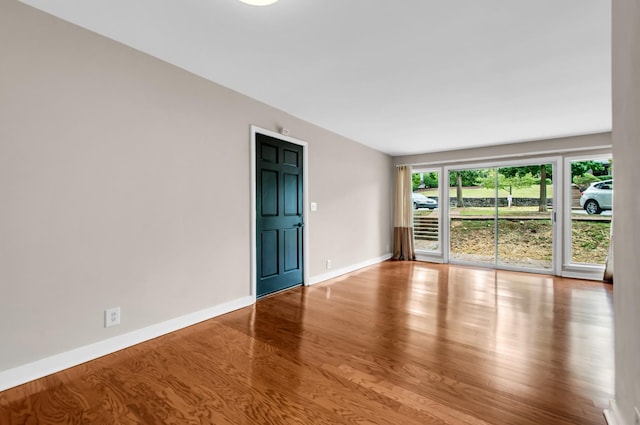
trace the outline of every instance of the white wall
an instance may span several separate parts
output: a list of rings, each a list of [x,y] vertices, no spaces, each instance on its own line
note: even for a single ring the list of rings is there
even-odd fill
[[[391,240],[391,203],[394,172],[391,158],[146,55],[11,0],[1,0],[0,7],[0,264],[0,373],[51,356],[250,295],[250,124],[275,131],[280,125],[289,128],[293,137],[309,143],[309,196],[320,208],[310,219],[310,276],[325,273],[324,259],[331,258],[335,267],[346,267],[385,255]],[[122,308],[122,325],[107,329],[103,328],[103,310],[114,305]]]
[[[638,221],[640,214],[640,198],[637,193],[640,180],[640,3],[636,0],[613,0],[613,153],[614,175],[616,183],[614,202],[616,214],[614,222],[614,256],[615,260],[614,291],[616,371],[616,402],[613,409],[628,425],[634,424],[633,406],[640,406],[640,228]]]

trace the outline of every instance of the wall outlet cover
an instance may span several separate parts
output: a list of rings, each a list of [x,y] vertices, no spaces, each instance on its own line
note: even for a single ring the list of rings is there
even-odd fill
[[[120,307],[113,307],[115,308],[110,308],[105,310],[105,327],[110,327],[115,326],[120,324]]]

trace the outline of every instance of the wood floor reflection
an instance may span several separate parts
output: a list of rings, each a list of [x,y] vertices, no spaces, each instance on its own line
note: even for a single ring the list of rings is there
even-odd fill
[[[545,276],[412,262],[385,262],[309,288],[298,288],[260,300],[255,306],[237,311],[19,387],[0,393],[0,424],[403,424],[605,424],[602,411],[613,396],[613,319],[611,286],[605,284]]]

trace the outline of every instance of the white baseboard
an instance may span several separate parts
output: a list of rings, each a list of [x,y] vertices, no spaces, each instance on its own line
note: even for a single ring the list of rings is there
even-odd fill
[[[345,267],[338,269],[332,270],[332,271],[311,277],[309,281],[309,286],[358,270],[390,259],[392,256],[391,252],[380,257],[368,260]]]
[[[226,313],[251,305],[255,303],[255,296],[247,296],[163,322],[105,340],[75,349],[0,372],[0,391],[2,391],[63,370],[160,336],[167,334]]]
[[[615,400],[610,400],[608,408],[603,411],[604,415],[608,425],[627,425],[622,415],[617,406]]]

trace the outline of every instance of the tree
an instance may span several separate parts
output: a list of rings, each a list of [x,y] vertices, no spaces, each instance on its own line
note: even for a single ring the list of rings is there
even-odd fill
[[[425,187],[436,188],[437,188],[439,183],[438,178],[438,173],[434,172],[430,172],[428,173],[424,173],[424,183]]]
[[[510,196],[513,192],[513,189],[523,188],[532,186],[536,180],[530,172],[522,176],[515,175],[511,177],[508,177],[501,173],[498,173],[497,180],[497,186],[499,190],[505,190]],[[496,175],[494,170],[490,170],[486,178],[482,179],[482,187],[489,188],[496,189]]]
[[[547,186],[546,182],[547,178],[547,171],[545,165],[540,165],[540,183],[539,188],[540,186],[539,205],[539,212],[547,212]]]
[[[546,178],[553,179],[553,169],[552,164],[545,164],[543,165],[533,165],[513,167],[505,167],[499,168],[499,173],[505,174],[505,177],[513,177],[518,176],[522,177],[526,175],[526,174],[530,174],[536,177],[540,177],[542,172],[543,166],[546,174]],[[540,181],[543,181],[542,177]]]
[[[539,211],[543,212],[547,211],[547,179],[552,177],[552,164],[544,164],[540,165],[536,165],[515,167],[504,167],[499,169],[499,173],[503,175],[508,179],[515,179],[519,178],[523,179],[527,176],[535,176],[539,178]],[[532,184],[536,184],[535,179]]]
[[[434,172],[430,172],[426,173],[419,172],[412,174],[412,190],[414,191],[418,189],[438,187],[438,173]]]
[[[462,172],[457,171],[459,172],[456,172],[456,189],[457,207],[460,208],[464,208],[464,204],[462,190]]]
[[[420,184],[421,184],[420,177],[420,173],[413,173],[412,176],[412,191],[414,191],[419,188]]]
[[[603,161],[597,161],[589,160],[587,161],[573,161],[571,164],[571,172],[572,178],[584,176],[585,174],[598,175],[604,174],[606,171]]]
[[[461,171],[450,172],[450,186],[453,187],[458,185],[458,175],[460,176],[462,188],[463,187],[475,186],[479,184],[480,179],[486,176],[485,170],[459,170]]]
[[[589,173],[583,173],[585,174],[581,175],[574,176],[572,180],[574,184],[576,184],[580,189],[581,190],[585,190],[591,183],[599,181],[600,179]]]

